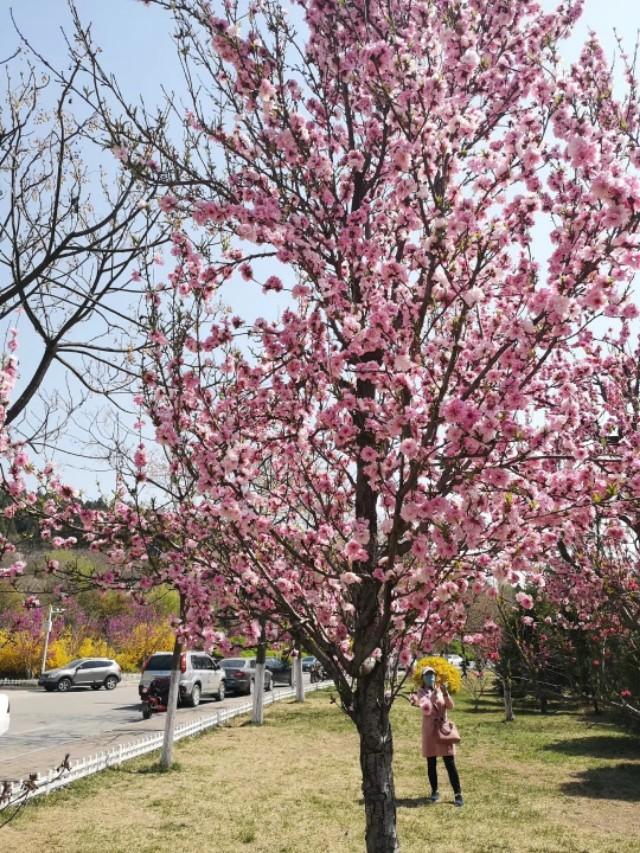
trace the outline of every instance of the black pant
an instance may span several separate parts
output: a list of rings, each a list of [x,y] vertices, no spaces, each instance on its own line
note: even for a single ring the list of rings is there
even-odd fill
[[[455,759],[453,755],[443,756],[443,759],[454,794],[461,794],[461,789],[459,777],[455,763]],[[427,757],[427,766],[428,778],[433,792],[438,791],[437,765],[436,767],[437,757]]]

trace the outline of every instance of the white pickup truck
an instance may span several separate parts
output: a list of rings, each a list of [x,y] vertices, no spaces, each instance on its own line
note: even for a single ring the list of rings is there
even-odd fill
[[[10,722],[10,704],[8,695],[0,692],[0,736],[4,734],[8,731]]]

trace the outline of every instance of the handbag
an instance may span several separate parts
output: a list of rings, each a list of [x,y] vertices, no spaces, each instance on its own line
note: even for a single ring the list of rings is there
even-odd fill
[[[445,716],[436,719],[434,730],[434,738],[437,743],[445,745],[456,744],[460,743],[461,739],[459,732],[455,723],[447,718],[446,713]]]

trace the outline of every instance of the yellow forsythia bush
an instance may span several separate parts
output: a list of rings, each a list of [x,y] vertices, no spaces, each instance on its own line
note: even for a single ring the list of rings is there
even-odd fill
[[[422,683],[422,673],[426,667],[432,667],[436,673],[436,680],[439,685],[444,682],[448,683],[448,689],[451,694],[455,694],[460,690],[462,682],[462,676],[460,670],[444,658],[439,656],[426,656],[416,661],[414,668],[412,677],[417,687],[420,687]]]
[[[43,652],[42,638],[34,635],[29,631],[0,631],[0,672],[4,677],[17,678],[32,677],[40,672],[41,659]]]
[[[88,637],[78,640],[69,633],[64,633],[61,637],[50,643],[47,658],[47,668],[51,669],[63,666],[71,660],[78,658],[106,657],[115,658],[115,651],[103,639]]]
[[[173,649],[175,638],[174,629],[166,622],[158,624],[149,624],[143,623],[136,626],[129,637],[126,650],[114,656],[124,672],[135,672],[140,670],[148,657],[156,651],[169,651]]]

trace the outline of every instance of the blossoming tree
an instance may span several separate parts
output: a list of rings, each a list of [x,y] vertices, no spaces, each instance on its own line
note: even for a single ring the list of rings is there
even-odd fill
[[[576,471],[574,459],[566,456],[566,440],[556,437],[556,447],[563,459],[555,485],[564,491],[571,490],[580,508],[564,519],[559,531],[557,547],[549,551],[542,597],[553,606],[554,619],[546,619],[568,636],[575,634],[584,646],[593,650],[585,664],[591,669],[594,699],[621,705],[627,713],[638,716],[639,688],[633,672],[638,655],[640,607],[639,519],[640,495],[640,465],[637,452],[639,437],[640,373],[637,344],[630,340],[629,329],[623,328],[620,336],[604,333],[584,343],[585,358],[573,379],[581,395],[579,435],[574,440],[574,455],[580,463]]]
[[[560,70],[557,46],[579,15],[581,2],[566,2],[548,15],[532,0],[402,2],[305,0],[294,7],[304,15],[300,36],[279,2],[225,3],[219,18],[200,0],[156,0],[174,12],[193,98],[186,131],[193,148],[185,159],[161,128],[145,125],[140,109],[109,125],[120,157],[140,174],[149,143],[157,147],[156,175],[183,173],[162,202],[165,211],[223,235],[218,263],[198,265],[185,237],[177,238],[180,273],[173,278],[181,299],[202,304],[191,334],[168,350],[159,328],[146,387],[169,365],[176,382],[144,398],[157,438],[177,465],[196,473],[200,499],[183,508],[194,551],[205,544],[207,526],[227,543],[228,558],[216,561],[215,573],[228,594],[258,603],[319,657],[334,679],[344,708],[359,732],[368,852],[397,850],[390,711],[394,693],[387,680],[390,668],[462,630],[468,601],[492,578],[515,583],[538,564],[559,530],[544,530],[573,509],[572,494],[561,493],[554,437],[562,430],[569,448],[580,421],[574,381],[589,321],[603,310],[624,327],[636,313],[627,292],[638,261],[638,113],[634,86],[625,101],[614,100],[609,65],[593,37],[572,69]],[[251,322],[207,310],[207,292],[225,298],[230,286],[258,289],[267,313],[272,294],[286,291],[289,303],[277,319]],[[192,578],[195,598],[202,577]]]

